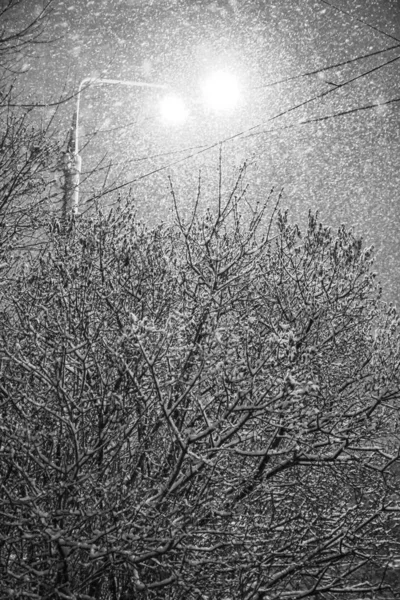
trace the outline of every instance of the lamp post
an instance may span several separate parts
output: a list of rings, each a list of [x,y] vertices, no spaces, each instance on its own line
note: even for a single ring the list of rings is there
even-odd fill
[[[76,98],[76,106],[72,121],[71,131],[68,143],[67,152],[65,157],[64,170],[65,183],[62,212],[62,218],[65,220],[68,211],[71,210],[74,214],[78,214],[79,200],[79,189],[82,160],[79,154],[79,117],[81,93],[85,89],[91,85],[122,85],[134,87],[140,87],[162,89],[169,89],[167,85],[127,80],[103,79],[87,77],[82,80],[79,85]]]
[[[76,107],[73,117],[63,169],[65,180],[62,210],[62,218],[65,223],[68,210],[77,215],[79,206],[79,189],[82,161],[79,152],[79,117],[81,94],[86,88],[92,85],[122,85],[136,87],[171,90],[170,86],[163,84],[159,84],[136,81],[101,78],[85,77],[79,84],[76,99]],[[240,91],[235,77],[231,74],[218,71],[203,83],[203,90],[204,102],[214,111],[218,113],[232,109],[237,103],[240,95]],[[188,113],[182,101],[174,94],[170,93],[164,100],[161,109],[164,119],[171,123],[179,123],[186,119]]]

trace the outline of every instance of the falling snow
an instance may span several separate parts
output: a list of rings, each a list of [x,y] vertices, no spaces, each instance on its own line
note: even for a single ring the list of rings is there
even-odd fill
[[[280,2],[233,0],[69,0],[54,0],[48,30],[51,46],[39,48],[37,59],[21,63],[21,93],[42,103],[44,93],[51,101],[75,89],[84,77],[121,79],[166,84],[184,100],[189,115],[184,125],[167,128],[157,115],[162,95],[160,90],[117,86],[92,86],[81,95],[82,155],[85,172],[89,172],[104,159],[104,171],[112,163],[109,181],[115,176],[121,184],[131,179],[137,203],[151,223],[166,216],[159,211],[168,193],[167,174],[172,176],[182,202],[187,204],[195,199],[199,168],[210,203],[215,198],[219,145],[222,140],[223,184],[228,191],[242,160],[248,159],[249,198],[254,200],[272,187],[284,189],[284,201],[295,219],[304,221],[309,209],[319,210],[322,218],[334,227],[344,221],[378,249],[377,269],[389,299],[397,301],[400,291],[400,249],[398,245],[400,218],[398,195],[400,180],[400,65],[398,48],[372,55],[397,45],[400,39],[400,6],[395,2],[376,0],[355,3],[335,2],[341,11],[320,0]],[[233,72],[241,87],[241,102],[233,111],[217,114],[202,105],[200,83],[209,73]],[[75,106],[73,100],[60,108],[58,128],[67,132]],[[42,3],[34,2],[30,8],[36,15]]]

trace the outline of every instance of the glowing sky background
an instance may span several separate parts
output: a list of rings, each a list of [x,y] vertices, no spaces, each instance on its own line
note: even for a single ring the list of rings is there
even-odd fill
[[[191,116],[185,126],[168,128],[157,117],[158,92],[123,88],[92,88],[83,93],[80,132],[84,170],[87,174],[99,163],[101,170],[96,178],[85,180],[86,199],[100,177],[118,185],[129,182],[143,217],[151,224],[166,217],[170,204],[167,175],[171,175],[182,207],[190,207],[195,197],[200,168],[208,201],[212,203],[217,188],[219,140],[222,144],[224,186],[228,191],[243,160],[248,160],[249,199],[264,198],[271,188],[284,189],[284,204],[297,221],[304,221],[309,209],[319,210],[323,222],[336,228],[341,222],[352,227],[377,249],[376,269],[384,285],[386,299],[396,301],[400,294],[400,59],[400,2],[396,0],[216,0],[54,0],[45,33],[52,43],[35,49],[37,54],[23,64],[24,75],[18,79],[22,99],[45,104],[72,92],[84,77],[108,77],[169,84],[186,100]],[[241,106],[224,115],[213,115],[199,103],[199,81],[218,68],[235,74],[243,90]],[[57,134],[64,137],[75,106],[73,100],[64,104],[57,114]],[[14,13],[15,26],[41,11],[44,2],[30,1],[27,7]],[[37,114],[45,121],[52,109],[43,107]]]

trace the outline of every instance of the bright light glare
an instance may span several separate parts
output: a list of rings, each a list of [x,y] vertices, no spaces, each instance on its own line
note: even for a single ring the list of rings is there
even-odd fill
[[[240,97],[240,92],[238,83],[235,77],[230,73],[219,71],[210,76],[202,85],[202,89],[204,100],[209,107],[217,111],[223,111],[232,109],[238,104]]]
[[[178,125],[183,123],[187,119],[188,113],[183,101],[176,95],[171,94],[163,98],[163,99],[160,103],[160,109],[161,117],[164,123],[171,125]]]

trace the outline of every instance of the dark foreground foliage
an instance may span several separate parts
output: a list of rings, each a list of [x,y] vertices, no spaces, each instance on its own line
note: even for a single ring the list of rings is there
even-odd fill
[[[21,89],[18,80],[23,80],[25,70],[24,63],[35,58],[35,50],[48,42],[45,33],[46,18],[54,0],[49,0],[42,3],[43,8],[32,19],[24,21],[23,3],[29,15],[30,3],[25,0],[1,0],[0,5],[0,270],[6,277],[25,256],[37,251],[41,244],[41,230],[45,215],[58,208],[60,201],[61,173],[65,160],[62,156],[62,142],[53,134],[55,113],[46,121],[35,110],[35,103],[30,105],[23,102],[16,89]],[[56,109],[57,102],[49,102],[48,108]],[[40,108],[42,114],[44,106]]]
[[[398,551],[396,465],[398,457],[399,351],[398,316],[380,301],[369,254],[349,230],[329,231],[312,214],[303,234],[280,212],[271,222],[260,209],[245,225],[240,216],[238,202],[233,196],[217,210],[184,222],[177,216],[175,225],[148,230],[136,221],[132,211],[117,209],[110,215],[80,218],[64,236],[50,232],[50,245],[33,267],[2,287],[0,357],[0,598],[227,600],[274,599],[397,598],[400,590],[393,566]]]

